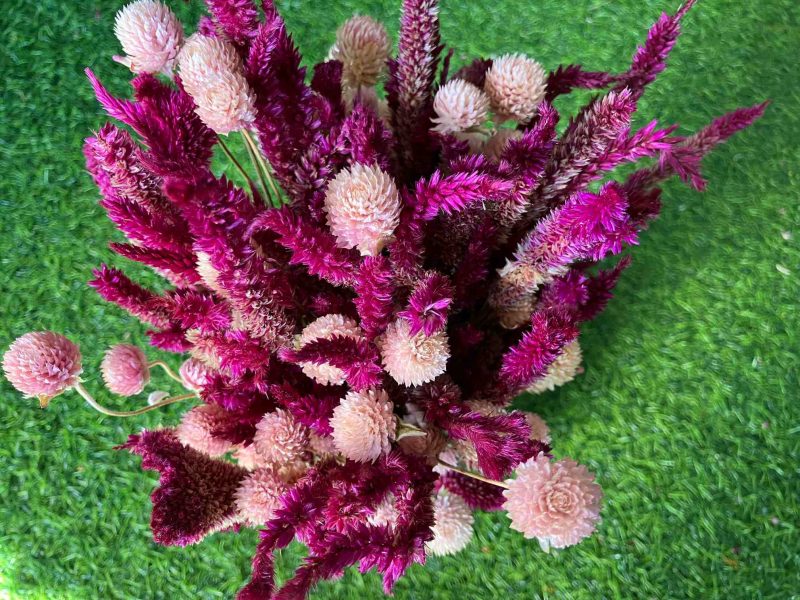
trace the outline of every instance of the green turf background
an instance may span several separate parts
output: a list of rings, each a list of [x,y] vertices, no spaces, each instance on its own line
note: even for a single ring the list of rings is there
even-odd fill
[[[657,117],[690,131],[723,111],[769,98],[774,101],[765,118],[705,161],[710,188],[701,195],[672,182],[666,186],[664,215],[646,233],[609,309],[583,332],[586,374],[563,390],[524,401],[550,422],[557,456],[570,455],[596,471],[607,495],[599,533],[579,546],[549,556],[511,530],[502,514],[479,516],[474,540],[465,553],[412,568],[397,586],[397,599],[581,598],[800,598],[800,511],[798,378],[800,263],[800,129],[797,60],[800,55],[800,8],[795,0],[702,0],[685,21],[685,31],[666,71],[641,102],[641,120]],[[82,169],[81,139],[104,121],[81,71],[88,64],[117,93],[126,93],[126,70],[109,60],[118,49],[111,30],[118,0],[4,0],[0,20],[0,346],[32,328],[60,330],[82,344],[90,387],[99,390],[96,367],[106,346],[124,340],[144,344],[144,327],[101,300],[85,285],[92,267],[103,261],[123,265],[105,246],[108,239],[120,239],[96,203],[98,194]],[[139,428],[176,422],[179,408],[129,421],[114,421],[84,408],[78,396],[66,395],[42,412],[1,381],[0,386],[0,598],[135,599],[229,598],[246,579],[257,534],[220,534],[190,549],[163,549],[152,542],[147,522],[155,474],[140,472],[138,459],[110,449]],[[659,12],[676,8],[677,0],[443,0],[442,32],[459,65],[471,56],[522,50],[551,67],[578,61],[590,68],[621,70]],[[400,2],[385,0],[279,1],[279,6],[308,61],[323,59],[337,25],[356,10],[383,19],[395,34]],[[366,599],[382,597],[377,576],[348,572],[342,582],[319,586],[315,598]],[[187,23],[194,23],[200,7],[171,2]],[[280,557],[281,577],[299,555],[292,549]],[[124,265],[149,284],[155,279],[141,268]],[[565,110],[588,98],[583,94],[558,104]]]

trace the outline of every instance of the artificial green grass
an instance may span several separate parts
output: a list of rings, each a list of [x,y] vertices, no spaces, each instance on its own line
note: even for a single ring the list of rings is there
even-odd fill
[[[558,456],[570,455],[596,471],[607,496],[598,534],[577,547],[548,555],[511,530],[503,514],[479,516],[474,540],[465,553],[412,568],[396,589],[397,599],[498,598],[800,598],[800,524],[798,366],[800,271],[800,149],[800,86],[795,65],[800,46],[800,8],[795,0],[703,0],[685,20],[685,31],[666,71],[641,102],[641,120],[657,117],[693,130],[724,110],[770,98],[774,101],[763,120],[706,159],[709,191],[699,195],[674,182],[666,186],[664,215],[646,232],[608,310],[582,333],[586,373],[563,390],[520,401],[549,421]],[[155,277],[111,254],[105,242],[119,237],[96,203],[98,194],[82,169],[81,140],[104,121],[81,71],[89,64],[116,93],[126,91],[126,71],[109,60],[118,49],[112,34],[113,15],[122,2],[5,1],[0,19],[0,94],[0,346],[31,329],[55,329],[82,343],[90,386],[98,391],[97,366],[106,346],[124,340],[145,345],[144,327],[97,297],[86,285],[92,267],[107,260],[153,284]],[[219,534],[185,550],[155,546],[149,531],[149,494],[157,477],[139,470],[139,459],[110,449],[134,430],[177,421],[178,407],[132,420],[112,420],[84,408],[76,395],[64,395],[43,412],[1,381],[0,390],[0,598],[94,599],[229,598],[246,579],[257,533]],[[659,11],[676,9],[677,0],[504,0],[465,3],[443,0],[443,39],[456,49],[455,60],[508,51],[525,51],[547,66],[580,61],[589,68],[621,70]],[[323,58],[337,25],[356,10],[383,19],[395,32],[400,0],[286,1],[278,3],[302,51],[312,61]],[[315,598],[381,599],[378,577],[348,572],[342,581],[318,587]],[[171,2],[187,23],[194,23],[200,7]],[[280,557],[281,578],[300,556],[295,547]],[[587,95],[560,102],[559,108],[575,108]]]

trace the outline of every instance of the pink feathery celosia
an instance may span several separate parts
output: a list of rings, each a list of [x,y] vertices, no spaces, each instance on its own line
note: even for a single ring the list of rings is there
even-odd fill
[[[295,419],[291,413],[282,409],[278,409],[273,412],[265,414],[256,427],[256,432],[253,443],[257,452],[265,461],[277,464],[283,464],[297,459],[306,451],[309,438],[309,430]]]
[[[194,391],[201,391],[203,387],[208,384],[211,371],[203,362],[194,358],[190,358],[183,362],[179,370],[179,374],[184,386],[188,389]]]
[[[499,130],[490,137],[483,146],[482,153],[495,162],[499,162],[506,147],[509,141],[521,138],[523,134],[520,130],[504,128]]]
[[[356,164],[349,169],[342,170],[329,184],[325,197],[325,208],[328,224],[340,247],[347,248],[357,248],[362,255],[376,256],[388,242],[392,240],[394,231],[399,223],[400,207],[399,193],[392,177],[377,166],[368,166]]]
[[[196,106],[195,111],[202,121],[217,133],[223,134],[249,127],[256,118],[255,97],[242,72],[242,62],[234,47],[221,38],[194,34],[187,41],[178,57],[179,71],[184,88],[194,101]]]
[[[528,412],[524,412],[525,416],[527,422],[531,429],[531,439],[540,441],[550,445],[551,439],[548,424],[537,414]]]
[[[456,79],[449,82],[440,88],[435,96],[433,106],[437,116],[431,120],[436,124],[435,130],[444,133],[456,133],[478,127],[483,124],[486,120],[490,106],[489,98],[479,87],[461,79]]]
[[[75,386],[79,381],[79,376],[82,372],[80,348],[64,336],[50,331],[26,333],[15,340],[3,356],[3,370],[9,382],[27,397],[38,397],[42,408],[46,406],[50,399]]]
[[[373,86],[378,80],[385,67],[389,54],[391,43],[387,32],[383,24],[368,16],[354,16],[346,21],[337,31],[335,44],[331,49],[330,58],[341,62],[343,66],[342,75],[342,81],[344,85],[354,88],[361,86]]]
[[[543,377],[535,381],[526,391],[536,394],[546,391],[550,391],[573,380],[581,371],[582,353],[577,339],[566,346],[555,360],[551,363]]]
[[[106,386],[111,392],[123,396],[131,396],[141,393],[151,378],[147,358],[141,348],[128,344],[119,344],[112,347],[107,351],[101,364],[101,373]]]
[[[442,556],[456,553],[464,549],[469,543],[473,534],[473,524],[474,518],[472,512],[465,502],[461,497],[441,490],[436,496],[434,502],[434,518],[435,522],[432,528],[434,538],[426,543],[426,549],[433,555]]]
[[[244,478],[235,494],[236,505],[239,515],[251,525],[256,526],[262,525],[271,519],[276,508],[280,506],[280,497],[288,489],[286,484],[275,469],[267,467],[262,467],[254,471]]]
[[[336,408],[330,421],[333,432],[332,437],[337,450],[349,459],[361,462],[374,461],[383,454],[388,453],[396,434],[396,421],[393,411],[393,405],[385,391],[377,389],[371,389],[360,392],[350,391]]]
[[[171,72],[183,42],[183,27],[175,15],[166,5],[154,0],[137,0],[122,8],[116,15],[114,32],[127,56],[115,56],[114,60],[129,67],[134,73],[144,73]]]
[[[519,466],[516,471],[516,478],[507,480],[508,489],[504,493],[506,500],[503,506],[511,520],[511,528],[523,533],[526,538],[537,538],[544,549],[551,547],[560,548],[576,544],[593,533],[600,518],[599,514],[602,494],[600,487],[586,467],[568,459],[553,461],[541,453]]]
[[[406,385],[419,385],[432,380],[445,371],[450,352],[447,337],[444,332],[438,332],[430,336],[421,331],[412,336],[410,332],[410,326],[406,320],[398,319],[389,325],[380,343],[382,360],[386,371],[397,382]]]
[[[362,337],[361,329],[354,320],[339,314],[329,314],[318,318],[305,327],[301,333],[298,342],[299,348],[318,339],[329,339],[335,336],[339,336],[357,339]],[[345,375],[342,370],[327,363],[318,364],[311,362],[301,362],[300,365],[304,373],[319,383],[325,385],[339,385],[345,383]]]
[[[184,414],[180,423],[175,430],[175,434],[181,443],[207,455],[213,457],[221,456],[233,448],[233,443],[215,434],[214,430],[226,420],[226,412],[222,407],[212,404],[202,404],[191,409]]]
[[[536,114],[538,106],[545,99],[547,74],[539,63],[521,54],[507,54],[493,61],[492,65],[486,72],[484,89],[489,97],[496,116],[503,120],[512,119],[523,123],[527,122]]]

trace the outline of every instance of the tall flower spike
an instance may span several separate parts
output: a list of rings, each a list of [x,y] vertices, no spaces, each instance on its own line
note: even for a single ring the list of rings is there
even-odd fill
[[[375,85],[384,69],[388,58],[391,44],[387,31],[381,23],[368,16],[354,16],[346,21],[337,32],[335,45],[331,48],[330,58],[341,62],[343,66],[342,79],[343,84],[352,88],[363,86],[369,87]]]
[[[422,330],[415,335],[411,335],[409,322],[402,318],[395,321],[388,326],[385,334],[380,341],[382,358],[385,369],[394,380],[404,385],[420,385],[434,379],[439,375],[445,372],[447,361],[451,355],[446,334],[439,331],[428,337]]]
[[[539,63],[521,54],[507,54],[494,60],[491,67],[486,72],[484,88],[491,101],[492,107],[497,117],[502,120],[512,119],[524,123],[530,121],[536,113],[539,105],[545,99],[547,74]]]
[[[372,389],[361,392],[350,391],[335,410],[330,422],[333,429],[332,437],[337,450],[349,459],[360,462],[370,462],[389,452],[392,442],[395,438],[396,421],[393,412],[393,406],[386,392],[378,389]]]
[[[432,555],[443,556],[456,553],[464,549],[469,543],[473,535],[473,517],[472,512],[462,498],[456,495],[440,491],[434,501],[434,518],[435,522],[432,530],[434,538],[426,543],[426,548]]]
[[[434,129],[442,133],[457,133],[480,126],[486,121],[490,104],[489,98],[479,87],[461,79],[454,79],[443,86],[437,91],[433,106],[437,116],[432,121],[437,124]]]
[[[288,463],[300,457],[307,448],[309,436],[309,430],[297,421],[289,412],[278,408],[275,412],[268,413],[257,423],[256,432],[253,442],[258,453],[265,461],[278,464]]]
[[[79,381],[79,376],[82,372],[81,355],[78,346],[61,334],[48,331],[27,333],[15,340],[3,356],[3,370],[9,382],[27,397],[38,397],[41,405],[45,407],[50,399],[75,386]]]
[[[115,55],[114,60],[129,67],[134,73],[144,73],[171,72],[183,42],[183,27],[175,15],[166,5],[154,0],[137,0],[122,8],[116,15],[114,32],[127,56],[121,57]]]
[[[120,344],[112,347],[107,351],[101,364],[102,376],[107,388],[114,393],[123,396],[131,396],[141,393],[151,378],[146,356],[139,347],[128,344]]]
[[[330,314],[320,317],[306,326],[299,337],[298,344],[300,348],[318,339],[329,339],[335,335],[358,339],[363,336],[357,323],[351,319],[339,314]],[[329,364],[319,364],[311,362],[301,362],[300,365],[306,375],[323,385],[342,385],[345,381],[345,375],[342,370]]]

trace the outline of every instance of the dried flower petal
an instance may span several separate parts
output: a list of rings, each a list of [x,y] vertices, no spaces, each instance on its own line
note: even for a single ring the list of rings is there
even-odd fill
[[[336,408],[330,422],[333,429],[332,437],[337,450],[348,458],[360,462],[372,462],[383,454],[388,453],[395,437],[396,421],[393,412],[393,406],[385,390],[371,389],[360,392],[350,391]]]
[[[127,344],[120,344],[112,347],[107,351],[101,364],[101,372],[107,388],[114,393],[123,396],[131,396],[141,393],[151,378],[147,358],[142,350],[135,346]]]

